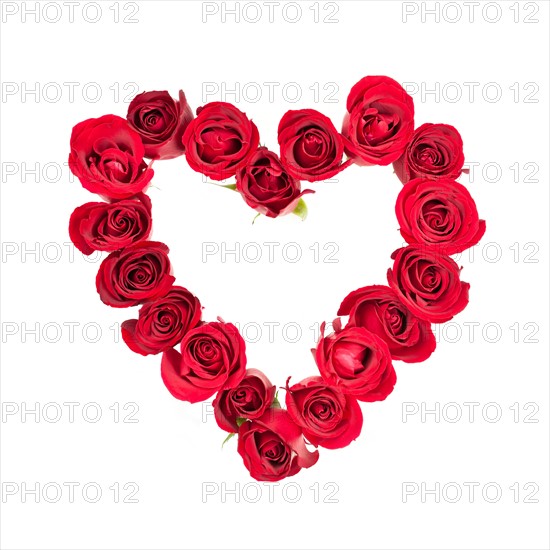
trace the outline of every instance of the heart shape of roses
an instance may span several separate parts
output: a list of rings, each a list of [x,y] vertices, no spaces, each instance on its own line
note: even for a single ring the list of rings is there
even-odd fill
[[[96,280],[97,291],[104,304],[119,308],[141,305],[136,319],[125,320],[121,328],[123,341],[137,355],[162,354],[161,377],[168,390],[175,398],[194,403],[212,398],[216,420],[221,429],[238,436],[238,451],[251,476],[258,481],[279,481],[315,464],[320,456],[317,447],[332,449],[345,447],[360,435],[363,419],[359,402],[382,401],[392,392],[397,378],[392,361],[421,362],[428,358],[437,346],[430,324],[447,322],[468,305],[469,284],[460,280],[460,268],[450,256],[478,243],[486,230],[469,191],[456,180],[463,170],[464,160],[461,135],[450,125],[425,123],[415,130],[413,100],[396,81],[386,76],[366,76],[354,85],[349,94],[341,133],[327,116],[311,108],[286,112],[278,126],[279,155],[259,145],[259,132],[254,122],[232,104],[214,101],[197,109],[195,118],[181,90],[177,101],[166,92],[145,92],[133,98],[125,120],[113,114],[83,121],[73,128],[70,145],[69,166],[84,188],[101,196],[102,202],[89,202],[75,209],[68,224],[71,240],[84,255],[101,250],[109,253],[100,266]],[[190,167],[217,182],[235,177],[235,183],[223,185],[238,192],[249,206],[272,219],[292,212],[304,218],[307,212],[303,196],[314,191],[301,189],[301,180],[312,182],[331,178],[350,165],[392,165],[403,186],[395,205],[401,233],[408,245],[394,252],[386,284],[366,286],[353,291],[342,302],[336,315],[349,317],[345,326],[339,317],[333,322],[333,333],[325,334],[325,324],[313,355],[319,372],[293,385],[286,381],[285,409],[280,406],[275,386],[261,370],[247,367],[245,343],[235,326],[220,319],[204,322],[199,298],[175,282],[166,244],[150,240],[152,224],[151,202],[145,192],[153,177],[153,168],[143,159],[164,160],[184,155]]]

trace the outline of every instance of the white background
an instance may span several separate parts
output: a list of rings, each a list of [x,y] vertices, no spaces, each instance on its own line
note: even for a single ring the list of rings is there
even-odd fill
[[[2,48],[2,338],[1,547],[7,549],[315,548],[449,549],[453,548],[548,549],[548,3],[508,2],[474,5],[440,2],[319,2],[319,23],[310,2],[302,2],[296,23],[296,7],[274,6],[273,23],[262,1],[248,7],[238,22],[221,8],[204,20],[200,1],[137,2],[119,3],[101,2],[98,22],[96,7],[75,6],[73,23],[64,4],[51,2],[46,12],[21,17],[25,6],[3,1]],[[318,465],[274,487],[252,483],[232,441],[220,448],[224,437],[206,408],[173,400],[159,377],[159,357],[141,358],[117,341],[117,324],[138,312],[108,308],[101,303],[93,286],[100,258],[88,261],[68,244],[67,223],[73,208],[94,198],[71,177],[66,166],[72,125],[111,112],[125,117],[128,102],[137,91],[183,89],[194,109],[209,100],[231,100],[258,124],[262,143],[277,151],[276,124],[287,109],[316,107],[340,126],[349,89],[361,76],[384,74],[406,83],[415,101],[416,123],[441,122],[455,125],[464,137],[466,160],[477,165],[461,181],[471,190],[488,230],[479,247],[457,259],[471,288],[469,307],[438,333],[438,348],[429,360],[416,366],[397,362],[398,386],[385,402],[363,405],[364,425],[360,439],[341,451],[322,450]],[[312,184],[317,194],[308,196],[309,218],[257,219],[237,194],[208,184],[181,159],[156,164],[152,189],[154,238],[169,244],[177,281],[201,297],[207,319],[223,318],[249,327],[249,340],[257,338],[255,327],[278,322],[272,343],[265,325],[257,342],[248,344],[249,365],[262,369],[280,387],[291,374],[295,381],[317,372],[309,351],[315,343],[313,324],[332,320],[344,295],[365,284],[384,284],[391,252],[402,245],[393,209],[401,185],[390,167],[350,168],[335,181]],[[241,249],[237,255],[203,257],[204,243]],[[99,502],[88,503],[81,492],[86,483],[97,484],[102,491]],[[136,503],[123,503],[125,483],[137,484]],[[240,96],[203,93],[223,86],[243,92]],[[290,263],[291,250],[286,244],[297,243],[303,258]],[[246,243],[249,260],[260,247],[263,256],[254,264],[242,256]],[[420,410],[438,406],[441,414],[422,417]],[[272,263],[265,242],[279,243]],[[403,483],[419,491],[403,499]],[[71,423],[66,402],[78,403]],[[78,483],[71,503],[66,482]],[[335,263],[322,261],[336,245]],[[479,483],[470,502],[467,483]],[[466,402],[478,403],[469,421]],[[495,485],[503,491],[500,500],[492,503]],[[120,483],[120,502],[116,503],[112,486]],[[40,494],[21,496],[39,483]],[[514,502],[513,484],[519,483],[519,502]],[[37,406],[39,417],[20,413]],[[438,498],[421,491],[439,488]],[[463,492],[454,504],[456,483]],[[238,498],[222,490],[238,488]],[[205,486],[219,492],[204,496]],[[38,95],[23,92],[38,86]],[[403,418],[403,409],[418,412]],[[489,422],[500,409],[501,420]],[[101,419],[91,422],[99,407]]]

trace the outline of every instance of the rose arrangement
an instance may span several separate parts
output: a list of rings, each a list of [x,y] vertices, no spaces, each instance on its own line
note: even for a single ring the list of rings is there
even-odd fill
[[[105,304],[119,308],[141,305],[136,318],[123,322],[122,337],[129,349],[140,355],[161,354],[161,377],[168,390],[175,398],[193,403],[213,398],[216,423],[231,437],[238,434],[237,450],[253,479],[277,482],[317,463],[320,448],[335,449],[349,445],[362,431],[363,414],[359,403],[385,400],[397,383],[393,361],[420,362],[427,359],[437,347],[430,323],[444,323],[463,310],[468,302],[469,284],[460,280],[460,268],[450,256],[478,243],[485,231],[485,222],[480,219],[473,199],[466,188],[456,181],[464,165],[463,142],[456,128],[443,124],[424,124],[414,129],[414,101],[396,81],[386,76],[366,76],[351,88],[341,133],[321,112],[310,109],[288,111],[278,126],[279,155],[260,145],[258,127],[234,105],[222,102],[209,103],[192,112],[182,91],[176,101],[166,92],[144,92],[133,99],[125,119],[110,114],[75,125],[70,140],[69,166],[84,188],[99,195],[104,201],[87,203],[75,209],[68,224],[71,240],[82,253],[107,252],[96,277],[97,294]],[[325,323],[313,355],[319,372],[299,382],[286,381],[285,409],[280,406],[275,385],[259,369],[247,367],[246,344],[235,326],[222,320],[203,321],[200,300],[184,287],[175,285],[166,244],[150,240],[152,227],[151,201],[145,193],[153,177],[152,161],[173,158],[183,154],[192,169],[218,181],[234,177],[236,182],[225,185],[240,194],[246,203],[260,214],[273,218],[292,213],[305,217],[304,195],[314,191],[301,188],[301,181],[314,182],[332,177],[351,165],[392,165],[403,186],[396,200],[396,215],[406,246],[393,253],[386,285],[371,285],[354,290],[342,302],[336,315],[349,317],[345,326],[339,316],[332,324],[333,332],[326,334]]]

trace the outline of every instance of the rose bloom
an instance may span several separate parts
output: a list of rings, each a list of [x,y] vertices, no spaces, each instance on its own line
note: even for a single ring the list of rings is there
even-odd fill
[[[303,468],[308,468],[314,465],[319,457],[318,451],[311,452],[307,449],[301,430],[293,421],[287,411],[280,409],[268,409],[261,418],[245,422],[240,426],[238,434],[238,451],[251,476],[258,481],[275,482],[296,474]]]
[[[401,234],[408,244],[422,244],[432,247],[442,254],[455,254],[477,244],[485,233],[486,225],[484,220],[480,220],[475,203],[467,189],[459,183],[449,179],[430,180],[418,178],[410,181],[404,186],[398,196],[395,209],[400,228]]]
[[[342,159],[344,152],[344,140],[329,118],[314,109],[289,110],[281,119],[278,130],[278,140],[280,147],[280,158],[286,170],[295,178],[312,182],[332,178],[349,164],[342,164]]]
[[[144,147],[146,157],[154,159],[171,159],[184,154],[182,138],[185,129],[193,118],[192,110],[188,104],[184,92],[179,90],[179,100],[174,100],[167,91],[159,91],[145,92],[136,96],[129,105],[127,116],[128,123],[141,137]]]
[[[114,115],[106,115],[99,118],[86,120],[73,127],[70,144],[69,167],[85,189],[111,199],[119,199],[131,197],[142,191],[148,186],[153,175],[153,171],[143,160],[144,148],[139,134],[130,128],[126,120]]]
[[[357,326],[362,327],[382,338],[386,343],[393,359],[402,360],[406,362],[421,362],[427,359],[435,349],[436,345],[435,337],[429,323],[415,316],[399,299],[397,294],[388,286],[376,285],[371,285],[353,291],[344,299],[338,311],[338,315],[349,315],[349,320],[347,326]]]
[[[346,146],[346,152],[358,165],[387,165],[398,159],[403,153],[412,135],[414,128],[414,109],[413,100],[401,86],[394,80],[385,76],[366,76],[353,86],[347,99],[347,113],[344,119],[342,134],[347,139]]]
[[[142,355],[156,354],[171,348],[180,343],[185,334],[200,323],[202,310],[199,300],[185,288],[174,285],[165,296],[144,304],[139,311],[138,319],[127,320],[122,323],[121,330],[122,338],[131,350]]]
[[[264,147],[260,147],[249,160],[250,161],[237,172],[237,178],[236,189],[250,207],[267,216],[273,218],[290,213],[296,208],[301,197],[308,193],[313,193],[312,189],[301,191],[300,181],[296,179],[286,171],[277,155]]]
[[[321,337],[315,351],[315,359],[321,375],[327,384],[339,387],[343,393],[349,394],[360,400],[369,402],[384,400],[393,390],[396,380],[396,374],[391,361],[391,356],[387,345],[381,338],[362,327],[347,327],[343,329],[338,318],[333,324],[335,332],[325,337],[324,335],[325,323],[321,327]]]
[[[229,323],[219,322],[210,322],[196,327],[188,331],[182,341],[180,347],[181,353],[174,349],[170,349],[164,352],[161,364],[161,375],[166,386],[172,395],[178,399],[194,403],[206,400],[220,390],[231,388],[237,386],[244,376],[246,367],[245,343],[235,326]]]
[[[389,269],[387,274],[389,285],[411,312],[420,318],[433,323],[441,323],[451,320],[453,316],[462,311],[468,303],[469,283],[460,281],[460,270],[457,264],[450,257],[442,255],[430,248],[417,245],[411,245],[396,251],[391,255],[394,262],[393,268]]]
[[[130,199],[118,200],[110,203],[100,202],[90,202],[76,208],[71,215],[69,223],[69,234],[73,243],[83,254],[90,255],[96,250],[112,252],[148,238],[152,228],[151,207],[151,202],[147,195],[141,193]]]
[[[256,126],[245,114],[229,103],[221,102],[213,102],[197,109],[197,117],[190,122],[186,129],[182,138],[186,159],[192,169],[209,177],[214,180],[222,180],[235,175],[237,170],[244,165],[257,148],[259,143],[259,134]]]
[[[361,431],[363,420],[361,409],[357,401],[353,396],[344,394],[338,387],[329,385],[320,376],[312,376],[290,387],[287,379],[286,407],[294,422],[300,426],[307,440],[314,445],[332,449],[345,447],[358,437]]]
[[[168,256],[169,249],[162,242],[144,241],[132,245],[119,251],[113,252],[101,263],[96,279],[96,287],[102,302],[113,307],[128,307],[140,304],[145,301],[155,299],[166,294],[171,286],[175,279],[171,274],[171,266]]]
[[[244,377],[237,386],[219,392],[213,402],[215,418],[220,428],[229,432],[236,432],[238,428],[237,419],[255,419],[261,417],[266,410],[272,405],[276,391],[275,387],[261,371],[256,369],[247,369]]]
[[[403,155],[393,163],[395,173],[404,184],[411,179],[419,177],[434,179],[445,178],[453,180],[458,178],[461,174],[464,163],[463,144],[462,139],[458,131],[452,126],[444,124],[436,124],[426,123],[416,129]]]

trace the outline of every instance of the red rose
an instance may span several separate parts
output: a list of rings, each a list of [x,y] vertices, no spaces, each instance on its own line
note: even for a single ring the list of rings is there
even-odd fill
[[[152,300],[166,294],[171,286],[175,279],[171,274],[171,266],[168,256],[169,248],[161,242],[143,241],[112,253],[101,263],[96,279],[96,287],[102,301],[107,305],[114,307],[128,307],[136,305],[148,300]]]
[[[310,452],[306,447],[301,430],[292,420],[287,411],[280,409],[268,409],[260,419],[245,422],[239,427],[238,451],[251,476],[258,481],[274,482],[295,475],[303,468],[308,468],[314,465],[319,457],[318,451]]]
[[[217,322],[210,322],[194,328],[187,332],[181,343],[181,354],[174,349],[169,349],[163,353],[161,368],[162,379],[170,393],[178,399],[194,403],[206,400],[219,390],[235,387],[244,377],[246,364],[245,343],[235,326],[229,323]]]
[[[187,161],[192,169],[209,177],[214,180],[221,180],[234,176],[238,168],[245,164],[250,156],[257,149],[259,142],[259,134],[256,126],[245,114],[229,103],[221,102],[213,102],[197,109],[197,117],[187,126],[182,139]]]
[[[170,159],[182,155],[184,151],[182,137],[185,129],[193,117],[192,111],[186,100],[184,92],[180,90],[179,95],[179,101],[174,100],[167,91],[159,91],[145,92],[136,96],[129,105],[127,116],[128,123],[141,137],[145,150],[145,156],[154,159]]]
[[[70,237],[75,247],[88,256],[97,250],[111,252],[126,247],[131,244],[148,238],[152,228],[151,209],[151,202],[147,195],[141,193],[130,199],[120,200],[109,203],[101,202],[90,202],[76,208],[71,215],[69,223],[69,231]]]
[[[361,431],[363,420],[361,409],[356,399],[350,395],[346,395],[337,387],[326,384],[320,376],[311,376],[289,388],[287,383],[286,404],[288,412],[296,424],[302,428],[305,437],[313,445],[333,449],[345,447],[358,437]]]
[[[266,409],[270,407],[274,399],[276,388],[262,372],[256,369],[247,369],[244,377],[237,386],[219,392],[213,402],[215,418],[220,428],[229,432],[238,432],[237,418],[256,419],[262,416]]]
[[[156,354],[171,348],[180,343],[186,333],[200,323],[202,311],[199,299],[183,287],[173,286],[164,297],[145,303],[140,309],[138,319],[134,319],[123,322],[121,328],[122,338],[131,350],[142,355]]]
[[[347,326],[360,326],[375,334],[385,341],[393,359],[402,360],[406,362],[421,362],[427,359],[435,349],[436,345],[435,337],[429,323],[416,317],[407,308],[399,299],[396,293],[390,287],[378,285],[371,285],[351,292],[343,301],[338,311],[338,315],[349,315],[349,320]]]
[[[344,151],[344,140],[328,117],[313,109],[301,109],[303,110],[288,111],[281,119],[278,129],[278,140],[280,147],[280,158],[287,171],[295,178],[312,182],[331,178],[348,165],[341,163]]]
[[[403,155],[393,164],[396,175],[404,183],[414,178],[421,177],[436,179],[441,177],[451,179],[456,179],[460,176],[464,163],[463,144],[460,133],[451,125],[426,123],[416,129]]]
[[[325,324],[321,325],[321,336],[315,352],[315,359],[321,375],[328,384],[338,386],[344,393],[349,394],[362,401],[372,402],[384,400],[392,391],[396,382],[396,374],[391,361],[391,356],[387,345],[381,338],[362,327],[347,327],[342,330],[340,321],[336,320],[333,324],[335,332],[325,337],[324,332]]]
[[[153,171],[143,160],[144,148],[138,133],[131,129],[126,120],[114,115],[106,115],[96,119],[89,119],[78,124],[72,130],[70,145],[69,166],[74,175],[78,177],[84,188],[105,197],[117,199],[130,197],[144,190],[148,185],[153,175]]]
[[[353,86],[347,99],[347,113],[344,119],[342,134],[351,142],[346,145],[346,151],[358,165],[387,165],[396,160],[402,155],[410,139],[414,129],[414,109],[413,100],[401,86],[393,79],[383,76],[367,76]]]
[[[272,218],[290,213],[295,209],[300,199],[304,194],[313,193],[312,189],[301,191],[300,181],[291,176],[283,166],[277,155],[264,147],[259,147],[249,160],[247,165],[243,166],[237,173],[237,181],[236,188],[241,194],[247,204],[262,214]]]
[[[417,178],[405,184],[398,196],[395,208],[401,234],[408,244],[421,244],[433,246],[442,254],[452,254],[460,252],[478,243],[485,232],[486,225],[484,220],[480,220],[475,203],[467,189],[462,185],[450,179],[433,180]]]
[[[395,251],[392,255],[394,262],[393,269],[389,268],[387,276],[389,284],[412,313],[429,322],[442,323],[450,320],[455,315],[464,309],[468,303],[469,284],[460,281],[460,270],[457,264],[450,257],[442,255],[429,248],[416,245],[412,245]]]

